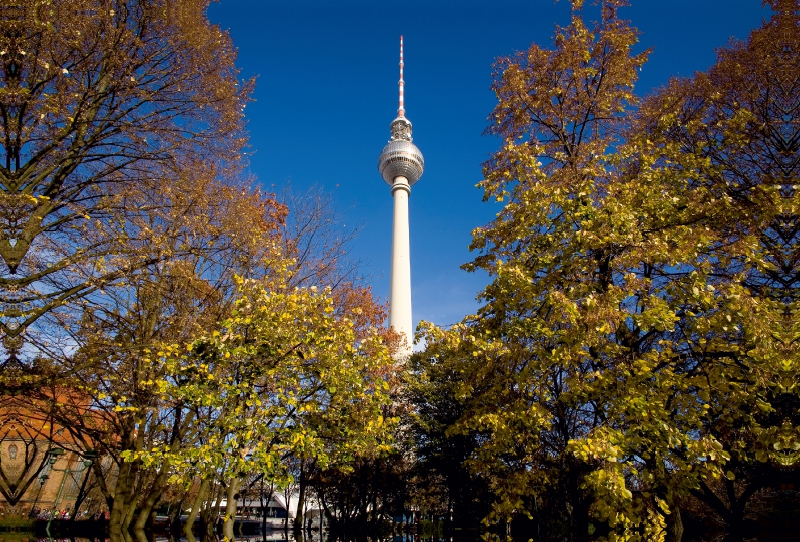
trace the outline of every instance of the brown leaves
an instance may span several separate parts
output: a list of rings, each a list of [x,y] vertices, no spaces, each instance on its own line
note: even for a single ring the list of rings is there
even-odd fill
[[[633,57],[629,51],[637,40],[637,32],[611,13],[604,11],[607,16],[590,31],[580,18],[580,5],[574,5],[571,26],[556,29],[555,50],[548,51],[534,44],[527,52],[501,59],[495,64],[495,81],[492,87],[498,98],[499,103],[490,117],[491,126],[486,131],[500,136],[509,143],[533,146],[540,157],[548,159],[547,171],[569,164],[579,168],[592,159],[592,153],[599,155],[613,139],[615,125],[619,123],[627,107],[637,102],[632,90],[637,77],[637,69],[646,61],[648,50]],[[487,163],[487,171],[491,172],[495,159]],[[620,2],[604,2],[615,8]]]
[[[0,298],[7,308],[0,320],[2,335],[10,339],[36,329],[36,321],[59,306],[71,305],[153,259],[144,255],[136,239],[163,247],[167,238],[200,226],[203,218],[169,216],[172,211],[186,206],[193,186],[208,186],[216,175],[218,197],[233,202],[238,194],[222,194],[227,183],[235,193],[242,188],[231,181],[238,173],[244,143],[242,110],[253,84],[238,82],[234,50],[229,38],[205,19],[205,0],[143,2],[138,4],[89,0],[49,2],[47,9],[16,3],[0,25],[0,110],[0,143],[6,159],[0,159],[0,187],[5,195],[0,220],[0,253],[6,268]],[[256,233],[274,229],[279,207],[266,201],[267,207],[249,235],[240,235],[241,243],[257,244]],[[148,223],[160,207],[164,223]],[[219,217],[208,205],[203,209]]]

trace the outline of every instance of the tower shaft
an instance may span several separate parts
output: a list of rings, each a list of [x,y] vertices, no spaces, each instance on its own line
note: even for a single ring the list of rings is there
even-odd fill
[[[391,262],[389,326],[399,333],[404,335],[405,345],[400,349],[404,356],[410,354],[414,333],[412,320],[411,293],[410,244],[408,206],[408,200],[410,193],[410,186],[407,179],[402,176],[394,177],[392,188],[393,207],[392,253]]]

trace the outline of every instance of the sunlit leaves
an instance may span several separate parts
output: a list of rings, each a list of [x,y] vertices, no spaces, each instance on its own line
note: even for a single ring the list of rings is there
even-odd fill
[[[284,460],[291,455],[313,459],[323,468],[332,461],[345,462],[359,454],[375,454],[388,449],[388,436],[394,420],[383,419],[383,410],[388,400],[386,379],[391,377],[393,363],[377,329],[360,332],[364,336],[357,340],[355,324],[348,314],[336,316],[330,290],[313,288],[267,289],[261,281],[241,280],[239,296],[232,316],[223,323],[221,329],[183,349],[176,346],[165,348],[166,370],[158,386],[166,394],[201,413],[198,419],[204,433],[194,445],[176,450],[157,447],[137,455],[144,461],[168,461],[175,480],[189,480],[195,475],[206,477],[219,472],[260,472],[279,484],[289,476]]]
[[[646,54],[630,54],[637,33],[615,16],[621,2],[601,2],[602,20],[590,31],[580,18],[580,3],[574,1],[572,25],[558,29],[552,51],[536,47],[497,63],[494,87],[498,100],[488,131],[501,137],[501,147],[485,165],[484,197],[505,203],[496,220],[474,231],[472,247],[480,253],[466,268],[488,271],[493,280],[482,293],[482,309],[449,330],[423,327],[430,357],[464,375],[456,390],[466,412],[450,431],[486,435],[468,462],[474,471],[491,479],[497,495],[495,518],[513,515],[537,499],[567,494],[558,504],[575,530],[602,528],[614,540],[653,540],[664,536],[669,514],[682,496],[699,494],[723,479],[757,487],[760,482],[747,476],[758,465],[792,465],[798,455],[796,414],[782,405],[795,404],[797,372],[797,166],[796,123],[786,104],[797,103],[796,79],[797,5],[753,34],[750,41],[721,52],[717,66],[691,80],[677,80],[640,107],[632,88]]]

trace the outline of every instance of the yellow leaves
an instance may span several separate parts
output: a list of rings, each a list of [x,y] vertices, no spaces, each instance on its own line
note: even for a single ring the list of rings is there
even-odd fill
[[[612,329],[608,322],[605,322],[600,325],[595,327],[595,330],[601,333],[609,333]]]
[[[335,316],[330,289],[295,288],[278,292],[260,281],[238,279],[239,293],[234,314],[217,329],[186,347],[168,344],[161,347],[167,371],[155,384],[174,400],[202,407],[205,443],[199,447],[176,450],[171,461],[190,472],[200,468],[211,472],[226,465],[245,448],[250,449],[258,468],[273,475],[283,467],[276,458],[299,452],[324,464],[339,451],[329,443],[334,442],[350,451],[382,449],[395,422],[382,417],[380,409],[388,403],[389,383],[380,376],[390,374],[393,366],[387,347],[378,340],[377,330],[370,330],[358,344],[352,320]],[[189,467],[189,458],[204,457],[202,467]],[[337,433],[344,428],[348,438],[331,440],[330,432]],[[360,346],[369,348],[369,356],[362,355]]]

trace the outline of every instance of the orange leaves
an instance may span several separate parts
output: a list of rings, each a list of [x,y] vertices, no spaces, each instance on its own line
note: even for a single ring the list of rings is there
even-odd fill
[[[253,85],[238,83],[231,40],[206,21],[204,0],[159,1],[133,7],[125,3],[90,0],[56,0],[44,12],[29,3],[14,4],[15,15],[0,30],[0,49],[8,69],[2,73],[0,104],[9,113],[0,124],[4,155],[0,163],[0,188],[9,197],[0,216],[0,254],[11,274],[0,295],[3,303],[15,304],[13,291],[21,292],[31,305],[12,312],[23,315],[15,322],[2,318],[3,335],[17,335],[27,328],[33,338],[37,320],[62,305],[74,305],[99,287],[119,281],[123,275],[154,260],[133,244],[134,237],[164,250],[154,258],[162,259],[199,237],[198,228],[207,227],[197,216],[214,206],[196,199],[198,213],[181,216],[177,210],[191,208],[190,194],[217,182],[217,194],[233,202],[233,194],[222,196],[222,185],[233,185],[241,167],[241,151],[245,143],[241,110]],[[261,232],[274,231],[282,212],[267,199],[261,216],[242,209],[240,214],[248,214]],[[243,236],[231,230],[227,240],[243,237],[253,248],[257,243],[252,234]],[[36,206],[17,204],[21,196],[35,198]],[[94,265],[99,257],[105,258],[105,266]]]
[[[579,17],[580,5],[574,5],[575,10],[571,26],[557,29],[556,48],[549,51],[534,45],[525,53],[501,59],[495,64],[495,81],[492,87],[499,101],[491,117],[492,122],[487,131],[513,141],[521,138],[531,144],[543,146],[540,154],[554,162],[548,170],[568,163],[578,167],[591,158],[592,153],[600,156],[611,141],[609,133],[621,113],[636,100],[632,92],[638,69],[646,59],[648,51],[632,57],[629,50],[636,42],[636,31],[614,16],[608,16],[590,32]],[[492,160],[486,164],[488,171],[492,172]]]

